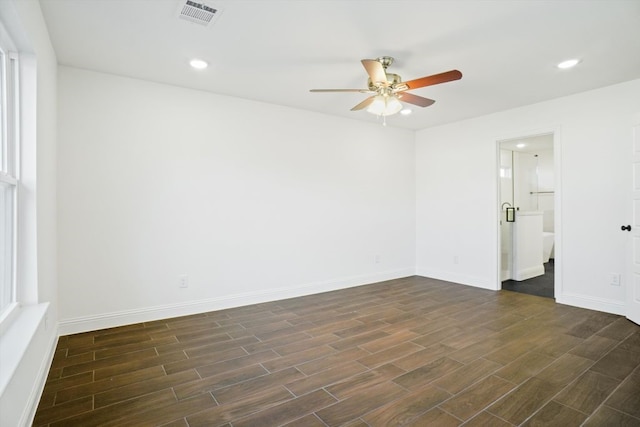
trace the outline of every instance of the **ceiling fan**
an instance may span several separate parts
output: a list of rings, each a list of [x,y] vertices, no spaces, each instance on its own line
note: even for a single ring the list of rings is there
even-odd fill
[[[360,60],[369,75],[367,89],[311,89],[310,92],[354,92],[373,94],[352,108],[351,111],[366,109],[370,113],[381,116],[394,115],[402,109],[400,101],[423,107],[431,106],[435,101],[431,99],[408,93],[408,90],[439,84],[461,79],[462,73],[457,70],[453,70],[404,82],[399,75],[387,72],[387,67],[393,63],[394,58],[385,56],[375,59],[366,59]]]

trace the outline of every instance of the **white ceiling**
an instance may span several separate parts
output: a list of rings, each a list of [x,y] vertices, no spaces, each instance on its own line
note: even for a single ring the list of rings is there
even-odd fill
[[[413,109],[411,116],[395,115],[387,119],[388,126],[419,129],[495,112],[640,78],[640,0],[527,0],[388,1],[364,0],[205,0],[205,4],[223,10],[214,24],[206,27],[176,18],[180,2],[176,0],[39,0],[60,64],[142,79],[371,122],[379,119],[363,111],[353,112],[349,110],[368,95],[356,93],[309,93],[311,88],[365,88],[367,75],[359,60],[387,55],[397,59],[389,70],[409,80],[458,68],[464,74],[461,80],[415,90],[411,93],[437,100],[433,106]],[[573,70],[559,70],[555,66],[559,61],[576,57],[583,61]],[[212,64],[204,72],[191,69],[187,62],[197,56]]]

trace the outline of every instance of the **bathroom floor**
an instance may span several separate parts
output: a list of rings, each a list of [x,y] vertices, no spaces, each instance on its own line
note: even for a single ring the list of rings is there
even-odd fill
[[[534,278],[522,281],[507,280],[502,282],[502,289],[538,296],[552,298],[554,297],[554,259],[550,259],[550,262],[544,264],[545,270],[545,274]]]

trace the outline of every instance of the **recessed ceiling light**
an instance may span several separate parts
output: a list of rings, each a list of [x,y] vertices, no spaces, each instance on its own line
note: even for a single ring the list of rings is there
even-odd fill
[[[522,148],[526,147],[526,144],[524,143],[519,143],[515,146],[518,148]]]
[[[563,69],[568,69],[573,67],[577,65],[580,61],[581,60],[575,59],[571,59],[562,62],[557,65],[558,68]]]
[[[208,67],[208,63],[206,61],[199,59],[194,59],[190,61],[191,68],[192,67],[200,70],[205,69]]]
[[[399,112],[403,115],[409,115],[413,112],[412,111],[411,109],[404,109]]]

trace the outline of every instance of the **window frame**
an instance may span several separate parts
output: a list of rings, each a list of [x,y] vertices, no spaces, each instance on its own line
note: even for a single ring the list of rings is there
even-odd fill
[[[16,312],[19,305],[17,283],[18,255],[18,214],[20,179],[20,108],[19,55],[15,52],[15,48],[4,28],[0,28],[1,33],[0,40],[0,101],[1,105],[0,118],[0,184],[8,194],[4,195],[10,201],[1,207],[7,210],[0,217],[6,222],[0,226],[5,228],[5,237],[9,238],[0,242],[0,254],[4,259],[0,260],[4,266],[9,266],[8,270],[0,273],[0,283],[0,332],[3,327]]]

